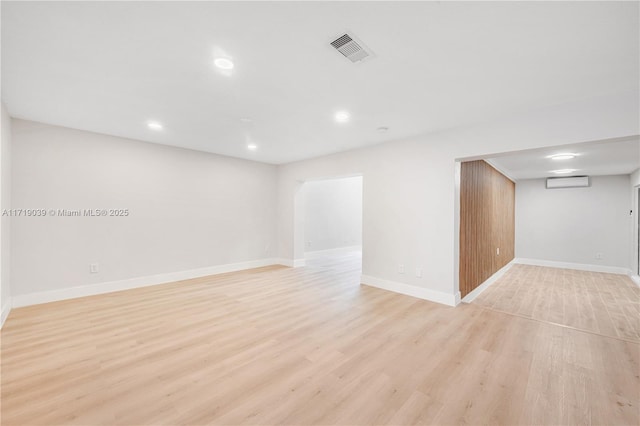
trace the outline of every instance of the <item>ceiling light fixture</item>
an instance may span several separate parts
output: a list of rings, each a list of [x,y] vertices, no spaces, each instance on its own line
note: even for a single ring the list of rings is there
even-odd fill
[[[154,121],[149,121],[147,124],[148,128],[155,131],[159,131],[163,130],[163,126],[161,123]]]
[[[550,173],[559,174],[567,174],[572,173],[576,171],[576,169],[560,169],[558,170],[554,170],[550,171]]]
[[[253,120],[251,118],[247,117],[244,117],[240,118],[240,121],[244,123],[251,123]]]
[[[256,144],[255,144],[252,143],[247,145],[247,149],[248,149],[252,151],[254,151],[258,148]]]
[[[380,127],[378,127],[377,130],[379,133],[386,133],[389,129],[389,127],[383,126]]]
[[[218,68],[224,70],[230,70],[234,68],[234,63],[229,59],[228,58],[220,57],[221,58],[216,58],[214,61],[214,65]]]
[[[575,158],[577,155],[578,154],[570,153],[559,153],[561,154],[557,154],[549,156],[548,158],[550,158],[553,160],[566,160]]]
[[[334,116],[335,121],[339,123],[345,123],[349,121],[350,120],[350,116],[349,112],[345,111],[338,111]]]

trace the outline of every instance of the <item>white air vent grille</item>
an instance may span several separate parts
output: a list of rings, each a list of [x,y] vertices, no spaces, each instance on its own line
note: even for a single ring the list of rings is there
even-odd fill
[[[352,62],[358,62],[363,60],[372,55],[364,46],[361,42],[357,42],[350,34],[344,34],[339,37],[330,43],[338,51]]]

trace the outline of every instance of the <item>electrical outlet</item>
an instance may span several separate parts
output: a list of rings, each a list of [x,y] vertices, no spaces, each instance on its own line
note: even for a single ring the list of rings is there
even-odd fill
[[[603,253],[596,253],[595,258],[599,260],[602,260],[604,257]]]
[[[404,274],[405,272],[405,268],[403,264],[399,264],[398,267],[398,273],[400,274]]]
[[[99,264],[95,263],[91,263],[93,264],[90,264],[90,273],[94,274],[99,272]]]
[[[417,267],[415,271],[415,276],[419,278],[422,277],[422,268],[418,267]]]
[[[266,244],[264,250],[265,253],[268,253],[270,248],[270,245],[268,244]]]
[[[307,241],[307,247],[311,247],[312,246],[312,242],[311,241]]]

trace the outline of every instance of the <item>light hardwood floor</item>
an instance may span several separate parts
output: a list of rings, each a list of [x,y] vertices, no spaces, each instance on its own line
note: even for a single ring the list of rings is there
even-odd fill
[[[554,323],[607,336],[616,337],[640,343],[640,288],[634,284],[628,276],[621,275],[515,264],[497,281],[474,300],[476,304],[500,311]]]
[[[589,333],[469,304],[452,308],[358,284],[360,271],[357,255],[345,258],[317,259],[304,268],[271,267],[13,310],[1,333],[2,425],[107,424],[139,425],[144,424],[398,424],[639,424],[639,344]]]

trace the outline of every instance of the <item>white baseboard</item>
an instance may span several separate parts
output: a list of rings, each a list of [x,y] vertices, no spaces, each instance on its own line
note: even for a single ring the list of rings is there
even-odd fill
[[[86,285],[13,296],[11,303],[11,307],[20,307],[45,303],[63,300],[96,295],[131,289],[150,286],[218,274],[255,268],[277,264],[282,264],[276,259],[261,259],[257,260],[189,270],[134,278],[96,284]]]
[[[275,260],[275,264],[276,264],[289,267],[293,267],[293,261],[289,259],[282,258],[278,258],[276,259]]]
[[[490,277],[463,298],[461,302],[470,303],[478,296],[507,272],[515,262],[513,260],[496,272]]]
[[[627,268],[598,265],[585,264],[562,262],[535,259],[517,258],[512,261],[514,263],[529,265],[541,266],[566,269],[580,270],[584,271],[608,273],[626,275],[630,275],[631,271]]]
[[[289,267],[304,267],[306,264],[306,259],[297,259],[291,260],[293,259],[277,258],[279,259],[275,259],[274,263],[277,264]]]
[[[629,276],[634,283],[639,287],[640,287],[640,276],[638,275],[633,275],[632,272]]]
[[[1,308],[0,319],[0,329],[1,329],[5,322],[11,310],[12,306],[12,302],[11,298],[3,304]]]
[[[460,293],[457,291],[457,295],[436,291],[421,287],[386,280],[370,276],[362,275],[361,278],[361,284],[370,286],[422,299],[451,306],[456,306],[460,301]]]
[[[334,256],[348,254],[346,253],[357,251],[361,251],[363,247],[359,246],[347,246],[345,247],[341,247],[330,249],[313,251],[305,252],[305,258],[309,259],[326,256]]]

